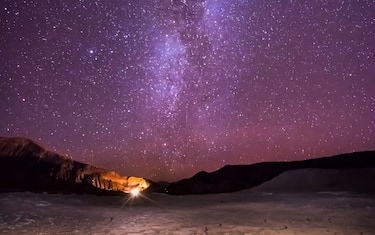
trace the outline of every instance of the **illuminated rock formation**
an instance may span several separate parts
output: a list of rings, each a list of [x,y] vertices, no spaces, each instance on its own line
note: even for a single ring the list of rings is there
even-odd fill
[[[130,193],[132,189],[136,189],[140,191],[147,189],[150,185],[149,181],[143,178],[131,176],[123,176],[115,172],[85,164],[62,156],[56,153],[46,150],[42,147],[29,139],[21,138],[4,138],[0,137],[0,191],[23,191],[27,190],[32,191],[61,192],[89,193],[104,194],[108,192],[119,192]]]

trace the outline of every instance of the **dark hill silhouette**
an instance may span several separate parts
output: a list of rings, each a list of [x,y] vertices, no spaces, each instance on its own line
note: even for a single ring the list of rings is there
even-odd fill
[[[375,168],[375,151],[367,151],[365,152],[358,152],[338,155],[334,156],[300,161],[284,162],[265,162],[248,165],[228,165],[212,173],[200,172],[188,179],[185,179],[169,184],[166,189],[169,194],[199,194],[218,193],[231,192],[256,187],[274,178],[284,172],[293,170],[313,168],[318,169],[334,169],[338,170],[351,169],[362,169],[367,172],[366,176],[370,175],[374,176],[366,181],[371,181],[375,176],[373,168]],[[366,179],[360,178],[351,180],[355,182],[357,180],[362,181]],[[290,178],[291,181],[299,179]],[[357,177],[354,173],[353,178]],[[363,191],[367,191],[364,187]]]
[[[144,178],[124,176],[112,171],[96,167],[67,158],[45,149],[31,140],[24,138],[0,138],[0,192],[13,191],[25,191],[59,193],[90,193],[104,195],[121,195],[135,187],[146,189],[145,192],[161,192],[171,194],[202,194],[232,192],[245,189],[286,191],[305,190],[351,190],[363,192],[375,192],[375,186],[371,183],[375,177],[375,151],[360,152],[344,154],[330,157],[288,162],[265,162],[248,165],[227,165],[217,171],[210,173],[202,171],[190,178],[171,183],[158,184]]]
[[[114,194],[121,194],[128,193],[132,188],[137,187],[142,190],[148,187],[150,183],[148,180],[137,177],[131,177],[119,175],[115,172],[85,164],[62,156],[56,153],[46,150],[32,140],[24,138],[4,138],[0,137],[0,191],[28,191],[41,192],[64,193],[75,193]]]

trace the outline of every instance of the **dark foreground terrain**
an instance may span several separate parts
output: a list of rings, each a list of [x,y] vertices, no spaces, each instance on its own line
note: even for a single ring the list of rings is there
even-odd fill
[[[212,234],[216,235],[225,234],[351,234],[375,234],[375,185],[372,181],[375,177],[375,151],[345,154],[332,157],[293,162],[269,162],[250,165],[226,166],[212,173],[201,172],[190,178],[162,186],[142,178],[122,176],[110,171],[70,160],[44,149],[29,139],[0,139],[0,208],[0,234],[171,234]],[[142,189],[151,185],[136,198],[124,193],[135,187]]]
[[[375,199],[374,195],[345,192],[276,193],[260,192],[253,190],[246,190],[238,192],[221,194],[173,196],[164,194],[150,194],[147,198],[143,197],[132,199],[115,196],[76,195],[21,193],[0,193],[0,234],[115,234],[187,234],[241,235],[260,234],[343,234],[354,235],[375,234]]]

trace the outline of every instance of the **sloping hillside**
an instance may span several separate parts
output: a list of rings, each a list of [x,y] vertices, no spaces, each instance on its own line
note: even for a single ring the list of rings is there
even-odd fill
[[[56,153],[46,150],[31,140],[24,138],[0,138],[0,191],[26,191],[67,192],[104,194],[120,192],[123,193],[129,193],[134,187],[141,191],[149,187],[149,181],[143,178],[130,176],[123,176],[115,172],[85,164],[62,156]]]
[[[312,168],[321,169],[335,169],[339,170],[358,168],[356,169],[375,168],[375,151],[368,151],[366,152],[359,152],[315,159],[311,159],[302,161],[284,162],[266,162],[249,165],[231,165],[225,166],[217,171],[210,173],[204,172],[200,172],[191,178],[178,181],[169,185],[167,189],[169,194],[197,194],[216,193],[231,192],[258,186],[270,180],[284,172],[292,170]],[[375,171],[369,171],[369,174],[373,173]]]

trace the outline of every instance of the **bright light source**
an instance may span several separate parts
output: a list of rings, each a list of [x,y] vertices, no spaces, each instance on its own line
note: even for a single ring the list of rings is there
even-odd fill
[[[133,188],[133,190],[132,188],[130,192],[133,197],[136,197],[139,193],[139,189],[137,188]]]

